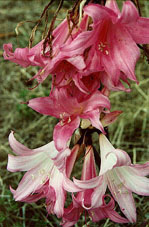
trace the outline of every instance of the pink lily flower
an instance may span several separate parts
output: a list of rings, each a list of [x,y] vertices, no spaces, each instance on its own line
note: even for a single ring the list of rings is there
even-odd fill
[[[134,4],[130,1],[125,1],[123,6],[121,14],[115,0],[107,0],[105,7],[97,4],[89,4],[84,7],[84,12],[93,19],[93,23],[90,27],[90,31],[84,31],[77,36],[75,40],[68,45],[63,45],[60,50],[68,56],[74,56],[80,54],[86,53],[85,55],[87,59],[86,61],[87,69],[90,69],[90,71],[105,71],[109,76],[115,87],[119,82],[122,71],[128,79],[136,81],[135,73],[134,71],[136,62],[140,55],[139,49],[136,44],[137,43],[143,44],[144,43],[149,43],[149,19],[140,17],[138,12]]]
[[[122,217],[114,210],[115,204],[114,205],[114,200],[109,196],[111,199],[109,203],[107,205],[103,199],[107,196],[103,196],[102,201],[102,206],[101,206],[97,208],[92,208],[91,203],[92,194],[94,190],[95,189],[87,189],[81,192],[78,192],[76,196],[72,195],[72,196],[73,201],[68,208],[65,208],[63,218],[62,226],[64,227],[68,227],[72,226],[79,220],[81,213],[85,212],[86,216],[88,212],[88,214],[91,218],[93,222],[97,222],[105,218],[110,218],[112,221],[120,223],[126,223],[129,221],[128,220]],[[86,150],[83,167],[82,172],[81,180],[89,180],[97,176],[96,171],[96,167],[95,163],[93,150],[91,146],[87,146]]]
[[[23,171],[27,171],[18,186],[16,190],[10,188],[13,194],[16,201],[29,202],[29,203],[34,202],[42,198],[46,198],[46,204],[48,213],[53,213],[60,217],[63,215],[64,210],[64,206],[66,194],[66,190],[72,192],[77,192],[81,189],[78,189],[69,178],[74,164],[75,154],[79,151],[77,146],[71,151],[67,148],[64,152],[60,153],[56,150],[53,141],[39,148],[31,150],[20,143],[14,138],[13,132],[12,131],[9,137],[9,141],[10,145],[14,153],[18,156],[8,155],[8,162],[7,169],[12,172]],[[69,157],[69,164],[68,162],[67,157]]]
[[[95,92],[91,95],[86,95],[82,93],[77,90],[77,92],[73,94],[73,89],[69,89],[61,88],[60,90],[56,89],[51,93],[49,97],[45,97],[37,98],[33,99],[28,102],[28,106],[40,113],[46,115],[50,115],[61,119],[59,123],[55,127],[53,136],[56,148],[59,152],[65,149],[68,141],[71,137],[75,129],[79,127],[80,122],[80,118],[85,119],[89,119],[94,127],[100,130],[104,133],[103,127],[99,119],[101,109],[106,108],[110,109],[110,104],[108,98],[98,91]],[[75,89],[74,87],[74,91],[76,91]]]
[[[70,36],[69,31],[69,27],[67,19],[64,20],[60,25],[56,27],[52,34],[53,38],[52,45],[52,56],[50,59],[50,49],[47,43],[44,55],[43,52],[43,47],[44,39],[32,48],[18,48],[17,47],[13,54],[12,45],[13,44],[4,44],[3,49],[4,47],[4,53],[3,55],[5,60],[9,60],[24,67],[27,67],[31,65],[34,66],[38,66],[41,68],[38,72],[32,79],[37,79],[37,80],[39,84],[43,82],[47,77],[49,74],[56,75],[56,78],[59,82],[66,77],[66,71],[68,75],[69,73],[69,81],[70,79],[72,74],[73,74],[85,68],[86,66],[84,62],[83,56],[68,57],[61,52],[60,51],[60,46],[67,43],[67,44],[71,42],[79,33],[86,29],[88,21],[88,15],[84,16],[79,27],[79,29],[74,28]]]
[[[149,162],[142,165],[135,165],[131,164],[131,161],[127,153],[123,150],[115,149],[105,136],[102,134],[100,134],[99,139],[100,143],[101,157],[101,166],[99,176],[87,182],[84,181],[80,182],[74,178],[76,185],[85,189],[87,187],[95,187],[92,197],[92,206],[96,208],[100,206],[102,202],[101,197],[106,193],[107,185],[112,195],[119,205],[121,210],[125,215],[131,223],[136,222],[136,209],[132,193],[133,192],[140,195],[145,195],[145,196],[149,195],[149,179],[145,177],[149,172]],[[101,177],[102,179],[102,185],[101,182]]]

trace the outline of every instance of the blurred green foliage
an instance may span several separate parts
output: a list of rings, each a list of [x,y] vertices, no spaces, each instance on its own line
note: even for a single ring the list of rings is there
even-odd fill
[[[56,118],[41,115],[21,103],[35,97],[44,96],[49,95],[51,79],[49,76],[43,84],[32,90],[27,89],[33,87],[34,83],[28,85],[27,80],[31,78],[38,70],[37,68],[22,68],[13,63],[4,60],[2,56],[3,52],[1,47],[0,53],[1,74],[0,79],[0,89],[1,97],[0,102],[1,110],[0,121],[1,125],[0,130],[0,168],[0,226],[8,227],[12,226],[16,227],[49,226],[53,227],[58,226],[60,222],[54,215],[47,215],[43,199],[35,204],[27,204],[19,202],[15,202],[9,189],[9,185],[16,188],[22,176],[22,173],[11,173],[6,170],[8,153],[12,153],[8,143],[8,136],[11,130],[15,131],[15,135],[18,140],[25,145],[31,148],[39,147],[52,140],[53,127],[57,122]],[[139,86],[131,82],[132,88],[132,93],[114,92],[110,96],[112,110],[122,110],[123,114],[119,117],[118,121],[109,127],[110,138],[113,145],[127,151],[131,157],[134,163],[143,163],[148,159],[149,143],[148,137],[149,129],[149,111],[148,113],[149,102],[148,77],[149,67],[145,58],[142,54],[136,68],[136,74],[139,81]],[[28,41],[36,20],[38,20],[44,7],[50,1],[46,0],[5,0],[0,0],[0,18],[1,22],[0,31],[0,44],[2,48],[3,43],[13,43],[14,48],[19,47],[24,47],[28,46]],[[149,210],[147,210],[147,202],[145,197],[134,195],[137,208],[138,220],[136,224],[127,224],[123,225],[115,224],[107,219],[97,223],[93,223],[88,219],[88,225],[93,227],[101,226],[105,227],[114,226],[130,226],[147,227],[149,216]],[[140,1],[142,14],[144,16],[149,15],[149,1]],[[65,6],[60,12],[59,18],[64,18],[69,6],[74,1],[65,1]],[[40,40],[43,30],[43,23],[40,24],[34,43],[35,44]],[[15,29],[18,23],[25,20],[29,20],[34,22],[27,22],[18,28],[19,34],[16,38]],[[75,227],[85,226],[85,218],[83,215]],[[53,13],[55,12],[56,4],[50,7],[49,18],[52,18]]]

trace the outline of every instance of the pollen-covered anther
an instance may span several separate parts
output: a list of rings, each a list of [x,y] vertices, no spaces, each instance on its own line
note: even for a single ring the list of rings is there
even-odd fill
[[[64,124],[63,120],[61,120],[60,123],[61,126],[65,125]]]
[[[107,55],[109,55],[109,51],[107,49],[107,42],[102,43],[104,42],[100,42],[98,45],[98,50],[103,53]]]
[[[69,124],[71,121],[71,117],[69,115],[68,122]]]
[[[106,55],[109,55],[109,51],[107,50],[105,51]]]
[[[62,113],[60,113],[60,119],[63,119],[66,113],[64,112]]]
[[[39,171],[39,175],[41,175],[45,174],[45,169],[40,169]]]

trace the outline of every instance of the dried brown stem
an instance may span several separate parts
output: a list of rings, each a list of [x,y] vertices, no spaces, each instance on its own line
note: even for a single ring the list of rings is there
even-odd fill
[[[45,7],[41,15],[39,21],[38,19],[37,23],[32,30],[29,42],[29,48],[33,47],[32,46],[33,41],[34,39],[35,33],[37,29],[37,28],[41,22],[49,7],[54,1],[55,0],[51,0]]]
[[[47,36],[45,38],[43,45],[43,54],[45,51],[47,42],[48,42],[50,49],[50,57],[52,57],[52,42],[53,38],[52,34],[54,27],[55,21],[59,12],[63,5],[64,0],[60,0],[59,6],[58,7],[50,24],[49,30]]]

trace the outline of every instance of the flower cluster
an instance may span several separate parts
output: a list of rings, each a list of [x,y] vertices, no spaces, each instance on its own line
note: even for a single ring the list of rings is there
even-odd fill
[[[23,67],[36,66],[40,67],[39,71],[31,80],[36,79],[39,85],[50,75],[52,78],[52,84],[50,93],[48,97],[41,97],[32,99],[27,102],[28,106],[41,114],[53,116],[59,119],[59,123],[54,128],[53,137],[53,141],[42,147],[32,150],[19,143],[15,138],[12,131],[9,137],[9,143],[16,156],[9,155],[8,162],[8,170],[13,172],[20,171],[27,171],[16,190],[11,188],[15,200],[32,203],[44,197],[48,214],[56,214],[62,221],[61,226],[66,227],[73,226],[78,220],[81,214],[85,211],[85,215],[89,215],[93,222],[97,222],[105,218],[109,218],[113,221],[119,223],[136,222],[136,210],[132,192],[142,195],[149,195],[149,180],[145,177],[149,172],[149,162],[141,165],[137,164],[133,165],[128,155],[125,151],[119,149],[115,149],[106,137],[106,127],[117,119],[121,111],[110,112],[110,104],[109,97],[110,91],[120,91],[130,92],[130,79],[138,83],[135,74],[135,66],[140,54],[139,48],[136,44],[145,44],[149,42],[149,19],[140,17],[136,8],[131,1],[124,2],[121,13],[115,0],[107,0],[105,7],[98,4],[90,3],[84,6],[82,12],[80,9],[80,15],[78,23],[74,26],[73,22],[66,19],[52,32],[52,50],[48,43],[44,46],[44,39],[32,48],[17,48],[13,53],[11,44],[4,44],[4,58],[20,65]],[[73,167],[77,164],[79,157],[83,158],[82,172],[80,180],[75,177],[71,180]],[[100,154],[93,148],[91,136],[92,132],[97,132],[99,136]],[[66,209],[64,206],[68,192],[72,193],[72,202]],[[118,203],[121,210],[126,218],[119,215],[115,210],[115,204],[114,200]],[[75,142],[72,146],[72,136],[75,136]],[[107,194],[107,188],[112,193]],[[98,173],[96,166],[100,169]],[[110,201],[106,202],[109,197]]]

